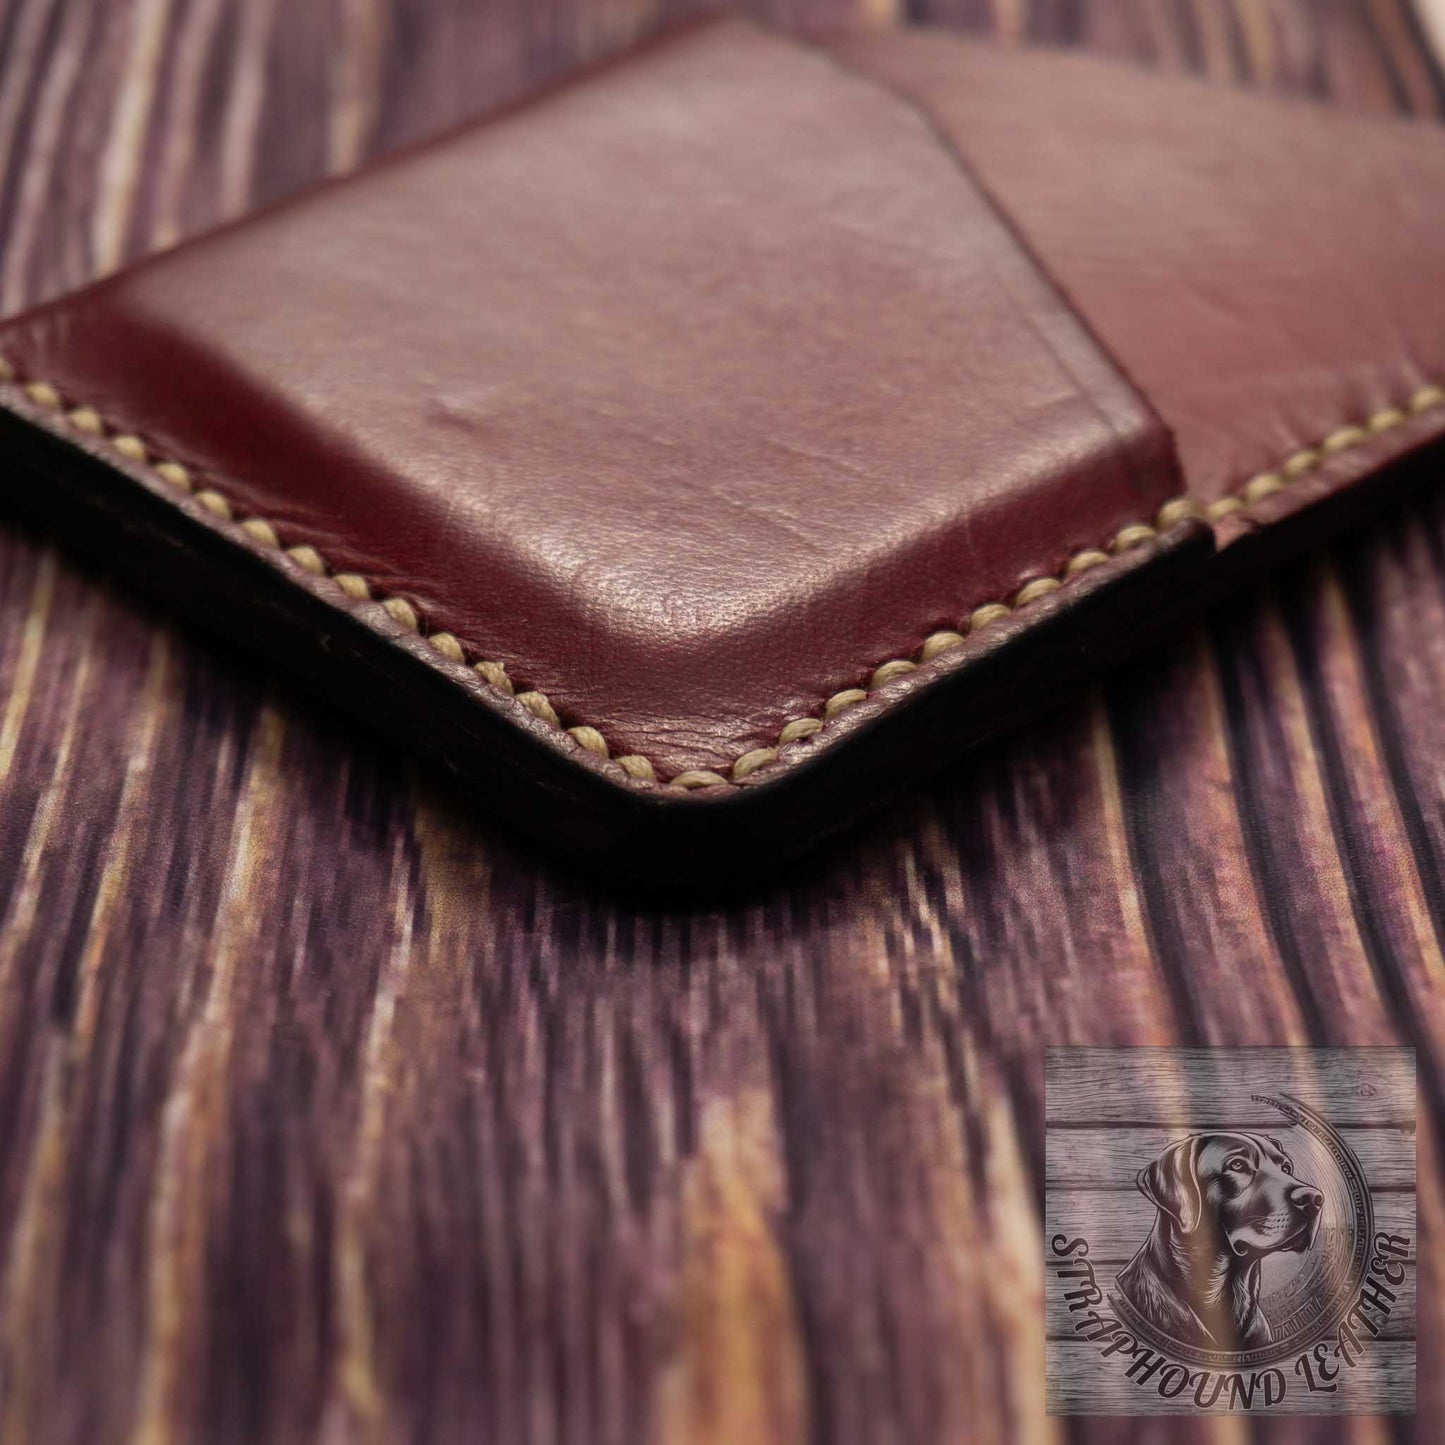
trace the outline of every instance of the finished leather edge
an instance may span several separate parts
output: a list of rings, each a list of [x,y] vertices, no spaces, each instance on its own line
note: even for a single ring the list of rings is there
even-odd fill
[[[108,437],[76,430],[43,392],[38,401],[16,380],[0,383],[0,450],[7,459],[6,507],[13,515],[64,536],[104,568],[168,605],[177,615],[247,646],[259,626],[267,631],[270,654],[314,693],[396,742],[433,760],[459,789],[556,856],[642,890],[712,892],[756,883],[940,767],[958,752],[1061,697],[1111,659],[1156,635],[1203,587],[1214,550],[1212,532],[1192,515],[1129,539],[1128,546],[1057,587],[1041,590],[969,637],[959,639],[836,712],[827,727],[782,746],[774,765],[726,787],[659,784],[634,777],[437,647],[378,602],[357,600],[310,562],[268,543],[203,492],[186,492]]]
[[[710,895],[758,884],[977,745],[1053,705],[1121,659],[1173,638],[1211,602],[1436,476],[1445,457],[1441,438],[1387,461],[1371,475],[1217,549],[1215,532],[1190,508],[1162,528],[1144,526],[1121,550],[1015,606],[851,702],[825,726],[781,748],[773,765],[726,787],[688,788],[640,781],[444,653],[377,602],[360,602],[308,563],[262,541],[199,494],[180,493],[147,462],[126,455],[101,436],[74,433],[46,400],[37,402],[13,381],[0,384],[0,453],[7,458],[5,504],[14,515],[65,537],[113,573],[170,606],[177,615],[247,646],[258,625],[267,629],[273,656],[314,694],[437,766],[453,786],[555,856],[643,893]]]

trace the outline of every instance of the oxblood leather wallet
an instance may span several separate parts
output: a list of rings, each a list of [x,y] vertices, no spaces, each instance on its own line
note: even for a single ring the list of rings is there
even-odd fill
[[[1420,471],[1445,419],[1445,133],[1424,124],[1373,120],[1059,55],[992,49],[925,32],[869,33],[811,49],[734,18],[688,30],[510,111],[173,251],[0,326],[4,496],[210,623],[283,660],[336,702],[439,761],[470,791],[554,849],[648,882],[717,885],[766,870],[1166,626],[1243,570],[1345,517],[1375,480]]]

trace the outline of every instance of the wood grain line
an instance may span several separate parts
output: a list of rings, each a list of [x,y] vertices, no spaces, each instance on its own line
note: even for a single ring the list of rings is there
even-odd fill
[[[270,711],[262,717],[236,811],[220,906],[197,986],[200,997],[192,1003],[160,1123],[159,1149],[148,1212],[147,1245],[149,1258],[145,1331],[139,1362],[137,1415],[129,1436],[134,1445],[163,1445],[193,1437],[196,1344],[194,1322],[208,1312],[205,1263],[207,1231],[218,1166],[223,1169],[228,1146],[225,1131],[227,1081],[238,1015],[245,1010],[245,974],[256,944],[259,898],[267,883],[275,841],[286,825],[286,801],[280,766],[285,724],[279,714]]]

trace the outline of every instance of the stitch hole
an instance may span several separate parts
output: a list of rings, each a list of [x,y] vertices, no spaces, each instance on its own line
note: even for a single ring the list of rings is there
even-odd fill
[[[614,760],[621,769],[631,778],[638,781],[656,782],[656,775],[653,766],[647,758],[639,755],[623,755]]]
[[[454,635],[443,631],[431,635],[427,640],[433,649],[448,660],[457,663],[464,663],[464,654],[461,644]]]
[[[176,462],[167,461],[156,464],[153,470],[165,481],[183,491],[190,491],[192,486],[192,480],[188,469]]]
[[[1015,599],[1015,607],[1025,606],[1060,589],[1061,583],[1054,577],[1039,577],[1022,586]]]
[[[811,737],[822,728],[822,721],[815,717],[806,717],[792,720],[784,726],[780,733],[780,744],[785,745]]]
[[[744,754],[735,761],[730,770],[734,781],[741,781],[759,769],[768,765],[775,761],[778,755],[776,748],[760,747]]]
[[[868,695],[864,689],[854,688],[841,691],[828,698],[824,705],[825,719],[832,720],[844,711],[865,700]]]
[[[1011,615],[1013,609],[1002,603],[990,603],[977,608],[969,615],[970,632],[978,632]]]
[[[324,576],[327,570],[324,561],[316,549],[308,545],[303,544],[286,548],[287,554],[299,567],[315,576]]]
[[[1245,500],[1250,503],[1259,502],[1283,490],[1286,484],[1283,478],[1274,473],[1266,473],[1254,477],[1245,484],[1243,491]]]
[[[583,725],[567,729],[568,735],[584,749],[605,760],[610,754],[605,740],[597,729]]]
[[[963,644],[965,639],[960,633],[950,630],[940,630],[925,638],[920,653],[921,662],[927,663],[944,652]]]
[[[213,490],[204,490],[196,494],[196,500],[211,513],[219,518],[229,520],[232,515],[232,510],[229,502],[224,496]]]
[[[1409,400],[1409,409],[1413,412],[1419,413],[1437,406],[1445,405],[1445,390],[1436,385],[1428,385],[1415,392]]]
[[[242,529],[254,539],[263,545],[274,548],[279,546],[279,540],[271,524],[262,518],[249,518],[241,523]]]
[[[363,577],[354,573],[337,573],[333,579],[344,594],[354,600],[363,601],[370,600],[371,594],[369,585]]]
[[[502,664],[496,662],[483,660],[473,664],[474,670],[492,686],[509,696],[514,694],[513,684]]]
[[[63,404],[63,399],[55,387],[46,382],[38,381],[26,385],[24,389],[27,396],[38,405],[49,408],[60,408]]]
[[[102,435],[104,430],[104,425],[101,417],[93,408],[83,406],[75,409],[67,414],[67,420],[75,429],[90,435]]]
[[[140,438],[132,434],[120,434],[111,438],[111,446],[123,456],[130,460],[144,463],[148,458],[147,450]]]
[[[561,727],[560,719],[545,694],[533,691],[516,694],[516,700],[529,710],[536,717],[554,727]]]
[[[1078,553],[1071,557],[1065,567],[1066,576],[1073,577],[1106,563],[1110,560],[1105,552],[1095,549],[1089,549]]]
[[[409,602],[399,597],[386,598],[382,605],[385,611],[400,625],[410,631],[418,631],[419,621],[415,610]]]
[[[886,662],[877,668],[873,673],[870,680],[870,687],[877,689],[898,678],[916,671],[918,665],[908,659],[899,659]]]
[[[715,772],[708,770],[688,770],[671,779],[671,785],[689,790],[694,790],[727,784],[727,779]]]

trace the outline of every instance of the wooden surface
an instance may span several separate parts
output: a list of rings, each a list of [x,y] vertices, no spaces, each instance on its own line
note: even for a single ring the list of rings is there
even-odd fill
[[[235,654],[169,620],[12,524],[0,536],[0,1441],[635,1441],[1246,1440],[1250,1426],[1046,1421],[1043,1412],[1043,1049],[1046,1043],[1406,1043],[1420,1059],[1421,1420],[1445,1413],[1439,1124],[1445,1076],[1445,492],[1420,498],[1261,588],[1031,728],[953,768],[937,785],[770,891],[722,910],[646,910],[560,875],[447,797],[436,781]],[[330,0],[9,0],[0,10],[0,306],[9,311],[629,42],[667,8],[642,0]],[[910,14],[1379,109],[1440,114],[1445,93],[1404,0],[940,0]],[[1278,1440],[1390,1439],[1393,1426],[1293,1422],[1255,1431]],[[775,17],[805,27],[847,11],[841,0],[777,0]]]

